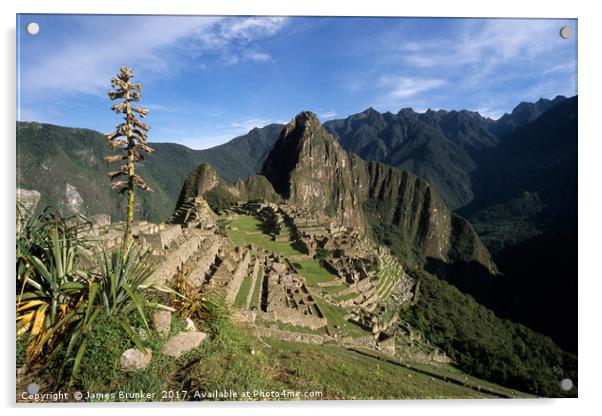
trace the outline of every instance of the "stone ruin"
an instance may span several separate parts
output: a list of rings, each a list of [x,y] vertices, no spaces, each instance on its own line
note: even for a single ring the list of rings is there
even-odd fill
[[[366,279],[372,279],[376,277],[376,273],[372,271],[370,272],[366,269],[376,261],[369,255],[363,257],[356,257],[342,256],[329,258],[324,261],[324,267],[332,273],[340,277],[341,280],[351,285]]]
[[[262,308],[265,313],[263,319],[276,320],[298,326],[303,326],[316,329],[326,326],[327,322],[306,285],[303,277],[295,271],[291,264],[285,262],[274,262],[270,266],[264,279],[268,279],[264,284],[265,291],[264,294]]]
[[[217,226],[217,216],[210,207],[205,199],[200,195],[193,198],[190,198],[183,203],[172,215],[168,221],[168,223],[175,224],[179,224],[186,227],[193,228],[193,227],[208,230],[214,230]]]

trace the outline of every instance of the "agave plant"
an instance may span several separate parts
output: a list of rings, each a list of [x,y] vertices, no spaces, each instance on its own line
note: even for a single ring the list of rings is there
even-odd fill
[[[16,316],[19,335],[28,335],[27,355],[29,360],[37,357],[44,347],[52,341],[59,321],[78,306],[85,297],[88,290],[87,274],[78,266],[88,244],[83,231],[90,225],[81,221],[68,221],[48,209],[43,214],[36,218],[31,218],[27,221],[17,237],[16,263],[17,271],[17,287]]]

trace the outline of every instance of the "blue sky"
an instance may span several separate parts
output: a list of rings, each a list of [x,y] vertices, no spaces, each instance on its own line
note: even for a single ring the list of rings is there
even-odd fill
[[[21,15],[17,17],[18,86],[18,119],[93,129],[108,133],[120,119],[110,111],[107,93],[111,78],[123,64],[134,69],[136,82],[143,82],[142,104],[151,110],[147,120],[151,127],[150,140],[176,142],[198,149],[207,148],[227,141],[253,128],[276,122],[285,123],[302,110],[312,110],[324,121],[344,117],[372,106],[380,111],[396,112],[407,106],[423,112],[427,109],[470,109],[495,119],[521,102],[577,93],[577,22],[573,20],[520,20],[498,19],[239,17],[59,15]],[[34,36],[27,34],[25,27],[31,20],[40,24],[40,32]],[[568,25],[574,34],[568,41],[559,37],[559,28]]]

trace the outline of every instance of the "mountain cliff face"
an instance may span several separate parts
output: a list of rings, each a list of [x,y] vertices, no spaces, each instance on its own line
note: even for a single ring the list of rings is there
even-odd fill
[[[313,212],[320,212],[338,220],[342,224],[352,227],[366,228],[361,207],[366,189],[365,184],[353,177],[355,160],[323,129],[319,120],[312,112],[302,112],[285,126],[263,166],[261,172],[273,185],[278,193],[292,204],[309,209]]]
[[[412,174],[381,163],[365,161],[359,157],[345,151],[337,141],[327,132],[313,113],[303,111],[285,127],[263,165],[262,172],[273,185],[275,190],[288,202],[316,212],[324,212],[345,225],[369,230],[367,206],[377,207],[370,213],[373,220],[394,227],[399,231],[404,244],[424,256],[449,261],[478,262],[492,272],[496,270],[488,252],[468,222],[464,219],[452,214],[430,184]]]

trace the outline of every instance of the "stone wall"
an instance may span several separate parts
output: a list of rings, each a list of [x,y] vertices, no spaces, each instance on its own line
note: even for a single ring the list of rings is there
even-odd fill
[[[241,285],[244,278],[247,274],[248,269],[250,260],[250,252],[246,251],[243,256],[242,260],[238,264],[236,269],[232,276],[232,279],[226,284],[225,301],[228,303],[233,303],[237,295]]]
[[[191,255],[192,255],[200,248],[203,238],[199,235],[193,233],[190,238],[182,243],[178,248],[165,254],[160,261],[158,266],[150,277],[149,279],[151,282],[168,283],[181,268]]]
[[[196,258],[194,267],[188,275],[187,279],[193,286],[200,287],[205,281],[205,277],[211,266],[214,262],[220,245],[218,238],[212,235],[203,239],[199,248],[199,252],[197,258]]]
[[[169,248],[170,244],[178,238],[182,234],[182,230],[180,225],[168,225],[164,230],[160,231],[158,229],[149,229],[144,232],[140,232],[139,237],[142,239],[154,249],[157,250],[163,250]]]

